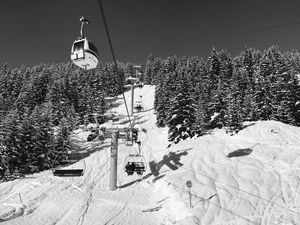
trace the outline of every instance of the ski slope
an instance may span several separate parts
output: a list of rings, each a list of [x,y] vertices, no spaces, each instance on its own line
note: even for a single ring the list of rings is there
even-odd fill
[[[0,184],[0,223],[10,225],[29,225],[33,224],[46,225],[81,225],[85,224],[118,225],[145,225],[168,224],[192,225],[196,224],[207,225],[244,225],[248,224],[267,225],[293,225],[300,224],[300,156],[300,128],[273,121],[259,121],[255,123],[246,123],[245,128],[236,135],[232,136],[226,134],[224,130],[216,130],[209,135],[181,142],[168,148],[167,128],[157,128],[155,124],[156,119],[153,108],[154,96],[154,86],[145,86],[141,91],[136,91],[135,98],[142,94],[144,111],[135,114],[136,127],[139,128],[139,139],[142,143],[142,151],[147,161],[156,164],[157,171],[154,176],[148,167],[141,180],[136,174],[129,176],[124,172],[124,161],[129,153],[137,151],[137,146],[126,146],[124,141],[119,138],[118,167],[118,188],[113,191],[109,191],[110,149],[110,139],[105,140],[102,144],[98,142],[85,142],[89,132],[79,129],[70,136],[74,145],[85,152],[86,171],[83,177],[53,177],[51,171],[46,171],[27,176],[23,179],[16,180]],[[116,98],[112,111],[122,114],[126,113],[125,106],[121,98]],[[185,184],[189,179],[192,183],[191,192],[191,206],[189,200],[189,190]],[[117,124],[106,124],[115,127],[124,125],[125,120]],[[82,167],[82,161],[71,166]],[[129,103],[130,95],[128,91],[125,95]]]

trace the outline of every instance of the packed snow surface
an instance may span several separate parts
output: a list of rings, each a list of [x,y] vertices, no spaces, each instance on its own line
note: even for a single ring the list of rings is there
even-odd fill
[[[109,191],[110,167],[110,138],[103,142],[85,142],[89,132],[82,128],[75,131],[71,136],[72,143],[85,153],[85,158],[72,166],[74,168],[81,168],[86,165],[85,174],[81,177],[53,177],[51,170],[27,176],[23,179],[0,183],[0,223],[10,225],[30,225],[34,224],[45,225],[81,225],[85,224],[118,225],[154,225],[159,224],[244,225],[248,224],[267,225],[293,225],[300,224],[300,170],[300,128],[273,121],[261,121],[245,124],[245,128],[236,135],[231,136],[223,130],[214,130],[211,134],[181,142],[168,148],[167,128],[157,128],[155,124],[156,120],[153,107],[155,86],[144,86],[135,96],[143,95],[143,111],[135,114],[135,125],[139,130],[139,139],[142,143],[141,148],[146,161],[155,166],[156,170],[150,171],[149,165],[141,178],[137,175],[129,176],[124,172],[124,163],[128,154],[137,152],[137,146],[127,146],[125,140],[119,139],[117,190]],[[120,97],[115,99],[112,111],[125,115],[126,111],[123,101]],[[116,127],[129,123],[125,120],[107,125],[111,127]],[[185,185],[188,180],[193,184],[190,189]],[[128,91],[125,95],[129,104],[130,95]]]

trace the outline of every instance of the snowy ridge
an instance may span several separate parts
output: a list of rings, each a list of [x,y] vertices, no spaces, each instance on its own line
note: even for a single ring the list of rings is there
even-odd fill
[[[51,171],[46,171],[27,176],[23,179],[16,180],[0,184],[0,223],[19,225],[43,224],[47,225],[54,224],[60,225],[73,224],[142,225],[170,224],[191,225],[195,224],[212,225],[242,225],[246,224],[269,225],[293,225],[300,224],[300,156],[300,128],[273,121],[261,121],[245,124],[245,128],[236,135],[230,136],[223,130],[215,130],[212,134],[181,142],[168,148],[167,135],[167,128],[157,128],[155,124],[156,120],[153,107],[154,97],[154,86],[146,86],[134,97],[138,100],[138,94],[143,95],[143,103],[144,111],[136,114],[136,126],[139,130],[139,139],[142,143],[142,152],[148,162],[154,162],[158,171],[158,175],[154,176],[148,167],[141,180],[138,175],[128,176],[124,171],[124,162],[128,153],[136,151],[136,146],[126,146],[123,140],[119,139],[118,174],[118,189],[114,191],[109,191],[109,178],[110,140],[105,140],[103,144],[99,142],[85,142],[89,132],[81,130],[74,131],[71,137],[74,145],[85,152],[86,171],[83,177],[71,177],[67,178],[53,177]],[[127,113],[122,98],[116,98],[115,102],[116,107],[110,110],[123,114]],[[192,181],[191,194],[191,209],[189,202],[189,190],[186,185],[187,180]],[[71,167],[80,167],[83,162],[78,162]],[[130,93],[126,91],[125,95],[129,102]]]

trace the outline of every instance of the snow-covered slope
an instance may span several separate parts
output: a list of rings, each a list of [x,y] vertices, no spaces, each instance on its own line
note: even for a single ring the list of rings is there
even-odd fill
[[[156,164],[157,174],[153,175],[148,167],[140,181],[138,175],[128,176],[124,171],[124,162],[128,153],[136,151],[137,146],[126,146],[123,140],[119,139],[118,174],[118,188],[114,191],[109,191],[109,176],[110,140],[106,140],[103,144],[96,142],[89,143],[85,141],[89,132],[78,130],[71,137],[74,143],[87,153],[85,159],[86,171],[83,177],[69,177],[65,178],[53,177],[51,171],[46,171],[25,177],[26,178],[0,184],[0,223],[5,224],[23,225],[40,224],[73,224],[121,224],[133,225],[170,224],[234,225],[253,224],[271,225],[280,224],[289,225],[300,224],[300,170],[300,128],[295,127],[272,121],[251,123],[245,124],[245,129],[234,136],[229,136],[222,130],[215,130],[212,134],[202,137],[185,141],[167,148],[167,128],[156,128],[153,106],[154,98],[154,86],[146,86],[135,94],[143,96],[144,111],[135,115],[140,139],[142,143],[142,151],[147,161]],[[112,111],[125,114],[126,112],[122,99],[118,98]],[[85,164],[81,161],[71,167],[81,167]],[[187,180],[192,181],[192,186],[189,190],[186,185]],[[126,93],[128,101],[131,93]]]

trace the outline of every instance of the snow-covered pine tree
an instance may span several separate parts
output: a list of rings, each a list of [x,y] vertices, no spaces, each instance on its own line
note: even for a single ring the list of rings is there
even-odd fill
[[[17,146],[19,142],[18,133],[20,120],[19,118],[19,114],[17,110],[14,110],[9,113],[4,119],[1,124],[1,158],[2,156],[1,163],[3,167],[3,168],[2,172],[3,176],[7,176],[9,177],[13,172],[19,168],[18,157],[18,148]]]
[[[51,159],[55,159],[55,166],[61,163],[62,160],[68,159],[68,155],[70,155],[71,148],[71,144],[69,139],[70,131],[70,124],[69,126],[68,121],[66,118],[62,118],[58,127],[57,126],[57,131],[54,137],[53,146],[53,151],[48,153],[49,158]]]
[[[162,75],[161,68],[162,70],[162,62],[161,58],[156,57],[153,62],[151,73],[151,78],[152,76],[151,83],[152,85],[156,85],[160,80]]]
[[[273,118],[272,114],[276,113],[277,105],[279,105],[276,98],[277,93],[276,89],[277,75],[284,71],[284,67],[285,67],[281,52],[277,46],[273,46],[264,52],[260,62],[259,68],[256,79],[254,96],[255,102],[256,119],[263,120],[269,120]]]
[[[226,127],[228,128],[229,133],[233,134],[238,132],[238,131],[242,129],[243,116],[242,111],[242,106],[241,108],[242,102],[242,97],[241,90],[239,87],[239,82],[238,80],[240,79],[239,74],[236,74],[232,83],[231,84],[231,91],[227,98],[228,107],[226,111],[225,119],[226,123]]]
[[[296,125],[297,121],[295,115],[296,115],[298,110],[297,104],[299,104],[300,96],[300,87],[299,82],[296,76],[295,71],[291,70],[293,71],[288,71],[281,74],[279,78],[277,94],[278,101],[280,101],[280,104],[277,109],[277,113],[275,118],[280,121],[289,124]]]
[[[197,136],[201,136],[207,133],[209,129],[209,125],[210,117],[208,113],[207,104],[208,97],[205,97],[205,91],[203,91],[202,95],[199,96],[198,101],[196,112],[196,116],[195,121],[192,127],[193,133],[197,135]]]
[[[247,84],[249,91],[252,90],[254,91],[255,85],[255,76],[258,69],[259,64],[260,60],[261,54],[260,52],[252,48],[249,48],[245,50],[240,54],[241,65],[245,72],[245,73],[247,80]]]
[[[36,128],[28,111],[27,113],[23,114],[23,119],[21,123],[20,127],[18,131],[18,142],[17,146],[18,150],[18,161],[20,165],[19,171],[24,174],[25,173],[35,172],[38,171],[36,168],[31,167],[32,163],[32,162],[35,158],[35,143],[34,139],[36,132]]]
[[[167,124],[169,128],[169,135],[168,140],[173,143],[177,144],[180,140],[184,140],[192,137],[195,135],[193,131],[193,124],[195,123],[196,115],[196,106],[194,100],[187,91],[188,90],[187,86],[188,84],[184,76],[182,76],[179,83],[177,94],[175,98],[171,100],[171,106],[168,113],[167,118]]]
[[[219,109],[220,108],[219,103],[219,98],[218,94],[221,91],[217,91],[219,83],[220,77],[220,59],[218,53],[214,48],[207,61],[208,61],[208,66],[207,81],[208,87],[207,91],[208,93],[207,97],[211,98],[208,102],[208,112],[210,116],[214,115]]]
[[[210,88],[210,96],[207,96],[211,99],[208,103],[208,112],[212,118],[210,124],[211,128],[222,127],[225,123],[224,117],[226,108],[227,108],[226,98],[229,93],[229,88],[232,78],[232,73],[233,69],[232,60],[229,54],[224,51],[218,52],[213,52],[210,62],[211,64],[211,70],[208,79],[209,84]]]
[[[217,52],[214,48],[212,52],[211,52],[209,57],[207,61],[208,61],[208,81],[209,89],[212,90],[216,90],[218,86],[220,77],[220,60],[218,52]]]
[[[242,117],[244,121],[251,121],[255,120],[255,113],[254,108],[255,104],[254,97],[254,92],[251,87],[251,85],[249,85],[245,91],[244,96],[242,102]]]
[[[243,120],[242,115],[242,110],[240,104],[240,103],[236,97],[235,98],[234,94],[232,94],[229,96],[228,103],[229,105],[226,114],[226,125],[228,129],[229,133],[233,134],[238,132],[238,131],[242,129],[242,124]]]
[[[35,134],[33,138],[34,148],[34,154],[32,158],[32,162],[30,166],[31,172],[38,171],[51,168],[52,159],[48,155],[53,149],[54,126],[51,122],[52,118],[52,108],[51,103],[44,103],[44,104],[36,107],[31,115],[31,119],[33,124],[35,128]]]
[[[270,120],[273,108],[271,102],[272,102],[269,84],[270,84],[265,78],[259,75],[255,84],[255,91],[253,96],[254,98],[254,105],[253,112],[255,112],[255,115],[254,120]]]
[[[48,92],[48,88],[51,77],[51,73],[47,68],[43,68],[43,70],[35,75],[32,81],[31,92],[31,98],[34,100],[32,100],[34,103],[31,109],[33,109],[36,105],[40,105],[45,102],[45,99]]]
[[[156,115],[156,121],[157,119],[156,125],[159,127],[164,127],[165,125],[165,118],[167,109],[166,108],[166,94],[164,90],[163,83],[163,81],[162,81],[156,85],[155,90],[155,94],[154,107]]]
[[[153,68],[154,58],[153,54],[150,54],[147,59],[146,61],[145,72],[144,80],[145,84],[151,84],[152,82],[152,72]]]

